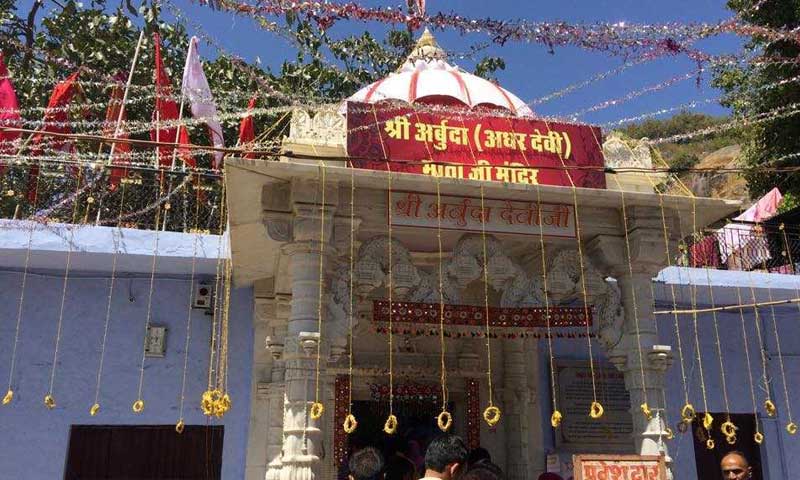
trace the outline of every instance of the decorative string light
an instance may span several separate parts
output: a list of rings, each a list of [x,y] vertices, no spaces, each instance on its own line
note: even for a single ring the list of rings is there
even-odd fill
[[[775,338],[778,360],[784,393],[788,422],[785,427],[788,434],[793,436],[797,434],[798,430],[798,426],[793,420],[785,368],[782,351],[781,343],[775,309],[774,305],[769,305],[770,309],[773,331]],[[770,302],[774,301],[772,293],[772,289],[769,280],[767,280],[767,287],[768,299]],[[763,232],[763,229],[757,224],[756,231],[762,233],[764,243],[769,244]],[[762,268],[766,271],[768,271],[766,264],[766,256],[762,261]],[[784,231],[784,226],[782,223],[779,228]],[[791,250],[787,247],[785,247],[787,252]]]
[[[388,256],[388,357],[389,368],[388,370],[389,386],[389,391],[388,395],[389,405],[389,414],[385,422],[383,430],[386,434],[391,435],[396,433],[398,426],[398,422],[397,418],[394,414],[394,362],[393,329],[393,314],[394,310],[393,299],[393,251],[392,244],[393,240],[392,223],[392,174],[388,156],[385,144],[381,135],[378,135],[383,155],[386,161],[387,181],[387,220],[388,240],[387,244]],[[372,110],[376,130],[378,127],[378,120],[374,105]]]
[[[435,178],[436,184],[437,218],[438,268],[439,310],[440,365],[441,369],[440,378],[442,394],[442,409],[440,413],[437,417],[437,425],[442,432],[446,432],[452,427],[452,415],[447,411],[448,397],[445,343],[444,320],[444,292],[443,269],[443,254],[441,232],[441,218],[442,216],[441,203],[440,180],[438,176]]]
[[[222,341],[221,334],[222,322],[225,315],[222,304],[225,300],[226,295],[223,291],[224,285],[225,269],[223,259],[223,237],[225,225],[226,191],[226,185],[223,181],[220,196],[219,210],[220,214],[218,256],[216,270],[214,296],[215,300],[212,315],[212,325],[211,344],[209,354],[209,363],[207,389],[201,396],[201,409],[206,416],[222,417],[230,408],[230,398],[222,390],[219,385],[219,357],[223,354],[221,345]]]
[[[319,213],[320,219],[319,271],[317,317],[318,315],[317,331],[319,336],[317,342],[315,381],[315,398],[314,402],[311,406],[310,415],[312,419],[317,420],[321,418],[324,412],[324,406],[320,401],[320,378],[321,356],[323,303],[324,273],[324,268],[325,216],[326,212],[325,207],[326,196],[325,179],[325,165],[322,161],[319,166],[319,172],[321,195],[321,200]]]
[[[731,413],[726,381],[723,354],[721,346],[717,317],[717,312],[715,310],[711,311],[712,321],[715,337],[715,342],[720,368],[720,376],[726,415],[726,421],[720,425],[720,429],[729,445],[734,445],[737,441],[736,433],[738,428],[731,420],[730,411]],[[706,266],[705,268],[708,287],[709,297],[712,309],[716,308],[713,290],[713,286],[711,280],[710,269]]]
[[[611,175],[615,181],[620,194],[626,252],[628,267],[628,272],[630,276],[630,292],[632,303],[635,332],[637,343],[637,347],[644,402],[639,407],[642,413],[648,421],[653,418],[652,410],[648,402],[648,395],[644,369],[644,358],[641,340],[641,335],[636,292],[635,293],[636,286],[633,277],[633,270],[632,257],[629,238],[629,230],[625,197],[625,193],[616,175]]]
[[[761,323],[754,283],[752,279],[752,272],[748,274],[751,297],[753,302],[754,322],[759,343],[759,348],[761,356],[762,378],[763,390],[765,394],[764,408],[769,418],[777,416],[777,408],[772,400],[769,386],[768,371],[766,353],[766,347],[761,330],[760,321]]]
[[[666,215],[664,201],[664,195],[657,186],[651,175],[644,173],[644,177],[648,180],[659,200],[659,207],[663,233],[666,265],[668,268],[672,266],[672,257],[669,246],[669,235],[667,227]],[[684,405],[689,404],[689,396],[686,377],[685,365],[678,313],[673,313],[676,343],[678,350],[681,374],[681,383],[684,395]],[[664,413],[664,422],[667,425],[664,430],[667,440],[672,440],[674,437],[674,433],[670,427],[667,417],[668,407],[666,394],[666,390],[662,388],[662,398]],[[677,310],[677,302],[674,284],[670,283],[669,286],[673,309]],[[627,142],[623,142],[623,144],[631,155],[636,155]],[[653,301],[653,307],[655,307],[655,296],[652,283],[651,281],[651,294]],[[679,219],[678,224],[680,232],[680,237],[683,238],[683,231],[681,223]],[[657,320],[654,324],[656,331],[656,337],[658,337],[658,324]],[[685,188],[679,178],[675,177],[677,183]]]
[[[48,391],[44,398],[43,402],[47,409],[51,410],[55,408],[56,404],[54,393],[54,386],[62,329],[65,303],[73,250],[74,237],[75,227],[69,228],[70,232],[67,251],[66,262],[62,292],[56,335],[53,360]],[[82,169],[79,169],[76,180],[76,190],[80,191]],[[73,224],[77,212],[78,204],[77,199],[73,202],[73,208],[72,212]]]
[[[706,431],[706,447],[709,451],[715,448],[715,443],[711,435],[711,431],[714,419],[709,412],[704,374],[698,329],[698,315],[695,311],[692,316],[693,320],[693,324],[694,340],[699,373],[703,405],[704,405],[704,415],[702,421],[702,425]],[[688,427],[695,419],[696,412],[693,406],[687,403],[682,410],[683,426]],[[696,202],[696,198],[693,194],[691,197],[692,205],[692,234],[695,240],[699,238],[699,233],[697,227]],[[697,305],[697,288],[693,283],[690,288],[691,306],[694,310]]]
[[[760,430],[760,424],[758,416],[758,409],[755,394],[755,389],[754,385],[749,347],[749,343],[744,313],[744,309],[739,309],[739,313],[742,330],[742,336],[744,344],[745,356],[747,366],[748,382],[752,405],[753,413],[753,422],[755,430],[753,440],[759,445],[763,442],[764,437]],[[741,288],[737,285],[736,289],[738,302],[742,304]]]
[[[91,416],[96,416],[100,409],[100,391],[102,374],[104,363],[113,300],[114,286],[120,247],[122,240],[122,223],[121,219],[124,211],[125,196],[127,185],[123,183],[121,187],[121,197],[118,218],[119,218],[116,231],[116,237],[114,237],[114,251],[112,257],[112,264],[109,282],[107,306],[101,345],[101,350],[96,378],[94,402],[89,411]],[[112,237],[115,235],[112,230]]]
[[[348,412],[342,426],[346,434],[351,434],[356,430],[358,423],[353,413],[352,406],[353,355],[353,345],[354,341],[353,330],[353,312],[355,308],[354,299],[354,264],[355,252],[354,248],[355,244],[355,168],[350,162],[350,237],[349,260],[349,304],[348,327]]]
[[[580,280],[582,294],[584,317],[586,328],[586,333],[590,371],[592,383],[592,396],[593,400],[590,406],[589,416],[595,420],[601,418],[604,414],[604,408],[597,398],[597,391],[593,351],[589,318],[589,313],[588,294],[586,286],[586,282],[580,219],[577,193],[577,189],[570,173],[567,169],[563,158],[559,155],[559,161],[566,171],[566,176],[569,182],[573,199],[573,205],[575,217],[576,231],[576,241],[578,252]],[[548,133],[550,130],[549,123],[546,122]]]
[[[155,226],[153,252],[151,262],[151,268],[147,303],[141,360],[138,385],[137,396],[132,406],[133,412],[138,414],[143,412],[145,405],[143,398],[144,371],[145,365],[152,310],[152,301],[154,289],[155,275],[158,256],[160,224],[160,219],[161,209],[156,209],[155,220]],[[159,198],[162,194],[161,183],[159,189]],[[167,203],[165,206],[165,215],[169,208]]]
[[[18,303],[16,324],[10,364],[8,386],[7,391],[2,400],[2,405],[9,405],[13,400],[14,395],[13,384],[16,363],[17,349],[19,341],[19,336],[23,311],[24,299],[28,276],[33,237],[37,223],[29,220],[29,228],[25,259],[20,288],[20,297]],[[39,190],[40,178],[38,175],[35,180],[34,191],[33,211],[36,212],[36,206],[39,196]],[[12,189],[8,191],[14,193]]]
[[[175,429],[178,434],[182,434],[185,428],[184,415],[183,417],[184,410],[186,386],[186,380],[188,368],[188,363],[192,324],[192,313],[195,275],[196,271],[197,246],[200,235],[198,227],[199,223],[199,190],[194,194],[198,197],[195,203],[193,250],[189,283],[189,289],[187,310],[186,331],[186,335],[184,345],[184,360],[182,372],[181,390],[179,402],[179,418],[176,424]],[[222,236],[219,240],[222,241]]]
[[[486,230],[485,226],[487,219],[482,217],[485,215],[485,198],[483,185],[480,186],[481,220],[481,231],[483,266],[483,282],[485,329],[487,364],[487,371],[488,405],[483,414],[483,418],[490,427],[496,426],[501,417],[501,410],[493,403],[492,361],[491,350],[491,331],[489,310],[488,279],[488,257],[486,239]]]
[[[545,310],[546,331],[548,350],[551,389],[551,399],[553,406],[553,412],[551,416],[551,427],[558,428],[561,424],[563,416],[558,407],[556,388],[555,363],[552,341],[551,321],[550,308],[548,295],[547,265],[541,209],[542,205],[540,187],[537,182],[535,187],[537,198],[537,219],[539,226],[539,241],[542,270],[543,293]]]

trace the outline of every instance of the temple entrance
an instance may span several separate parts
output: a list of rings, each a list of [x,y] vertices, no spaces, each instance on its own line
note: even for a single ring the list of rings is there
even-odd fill
[[[408,458],[414,463],[420,474],[424,473],[424,455],[430,441],[441,433],[436,424],[436,416],[441,412],[441,404],[430,398],[421,397],[417,399],[405,399],[394,402],[394,413],[398,419],[398,432],[393,435],[388,435],[383,431],[384,423],[389,414],[389,406],[386,400],[353,401],[353,412],[359,422],[357,430],[348,437],[348,452],[352,452],[364,447],[373,446],[381,450],[386,460],[398,453]],[[449,411],[453,411],[453,401],[448,406]]]

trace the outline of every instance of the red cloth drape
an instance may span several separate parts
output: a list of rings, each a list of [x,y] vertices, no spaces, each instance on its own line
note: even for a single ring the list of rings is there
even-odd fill
[[[248,112],[247,116],[243,117],[240,123],[239,130],[239,138],[238,142],[239,146],[246,149],[248,145],[252,143],[255,139],[254,121],[251,113],[256,104],[256,97],[254,96],[249,100],[248,107]],[[254,153],[246,153],[243,158],[255,158]]]

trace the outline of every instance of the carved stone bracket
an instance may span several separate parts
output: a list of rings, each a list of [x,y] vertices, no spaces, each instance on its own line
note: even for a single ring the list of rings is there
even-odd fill
[[[354,267],[354,297],[366,298],[376,289],[389,287],[389,245],[392,250],[392,276],[393,300],[436,304],[440,301],[438,271],[429,272],[413,264],[411,255],[407,248],[395,239],[391,240],[385,236],[376,236],[364,242],[360,247]],[[492,236],[487,236],[485,248],[487,260],[487,278],[494,290],[500,293],[499,306],[510,308],[536,307],[546,304],[541,281],[541,273],[527,271],[505,253],[501,243]],[[464,291],[469,284],[483,277],[484,253],[484,241],[480,235],[466,234],[458,241],[443,268],[443,299],[448,304],[465,304]],[[615,283],[606,281],[599,271],[589,261],[585,260],[586,289],[599,321],[597,329],[601,341],[610,349],[618,343],[621,335],[623,319],[619,290]],[[548,295],[551,306],[583,300],[580,274],[577,264],[577,253],[573,250],[562,250],[554,254],[548,265]],[[329,308],[329,328],[336,333],[333,348],[344,349],[347,344],[347,327],[350,313],[355,306],[350,304],[350,279],[349,262],[343,262],[333,275]],[[354,315],[355,321],[362,315]]]

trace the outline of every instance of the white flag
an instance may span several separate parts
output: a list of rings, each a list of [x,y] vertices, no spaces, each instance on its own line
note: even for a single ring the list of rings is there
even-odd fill
[[[196,118],[206,123],[209,129],[213,145],[220,148],[224,147],[224,140],[216,106],[205,75],[203,70],[198,51],[198,38],[193,36],[190,41],[182,81],[182,93],[189,102],[192,114]],[[224,152],[214,152],[214,167],[219,168]]]

